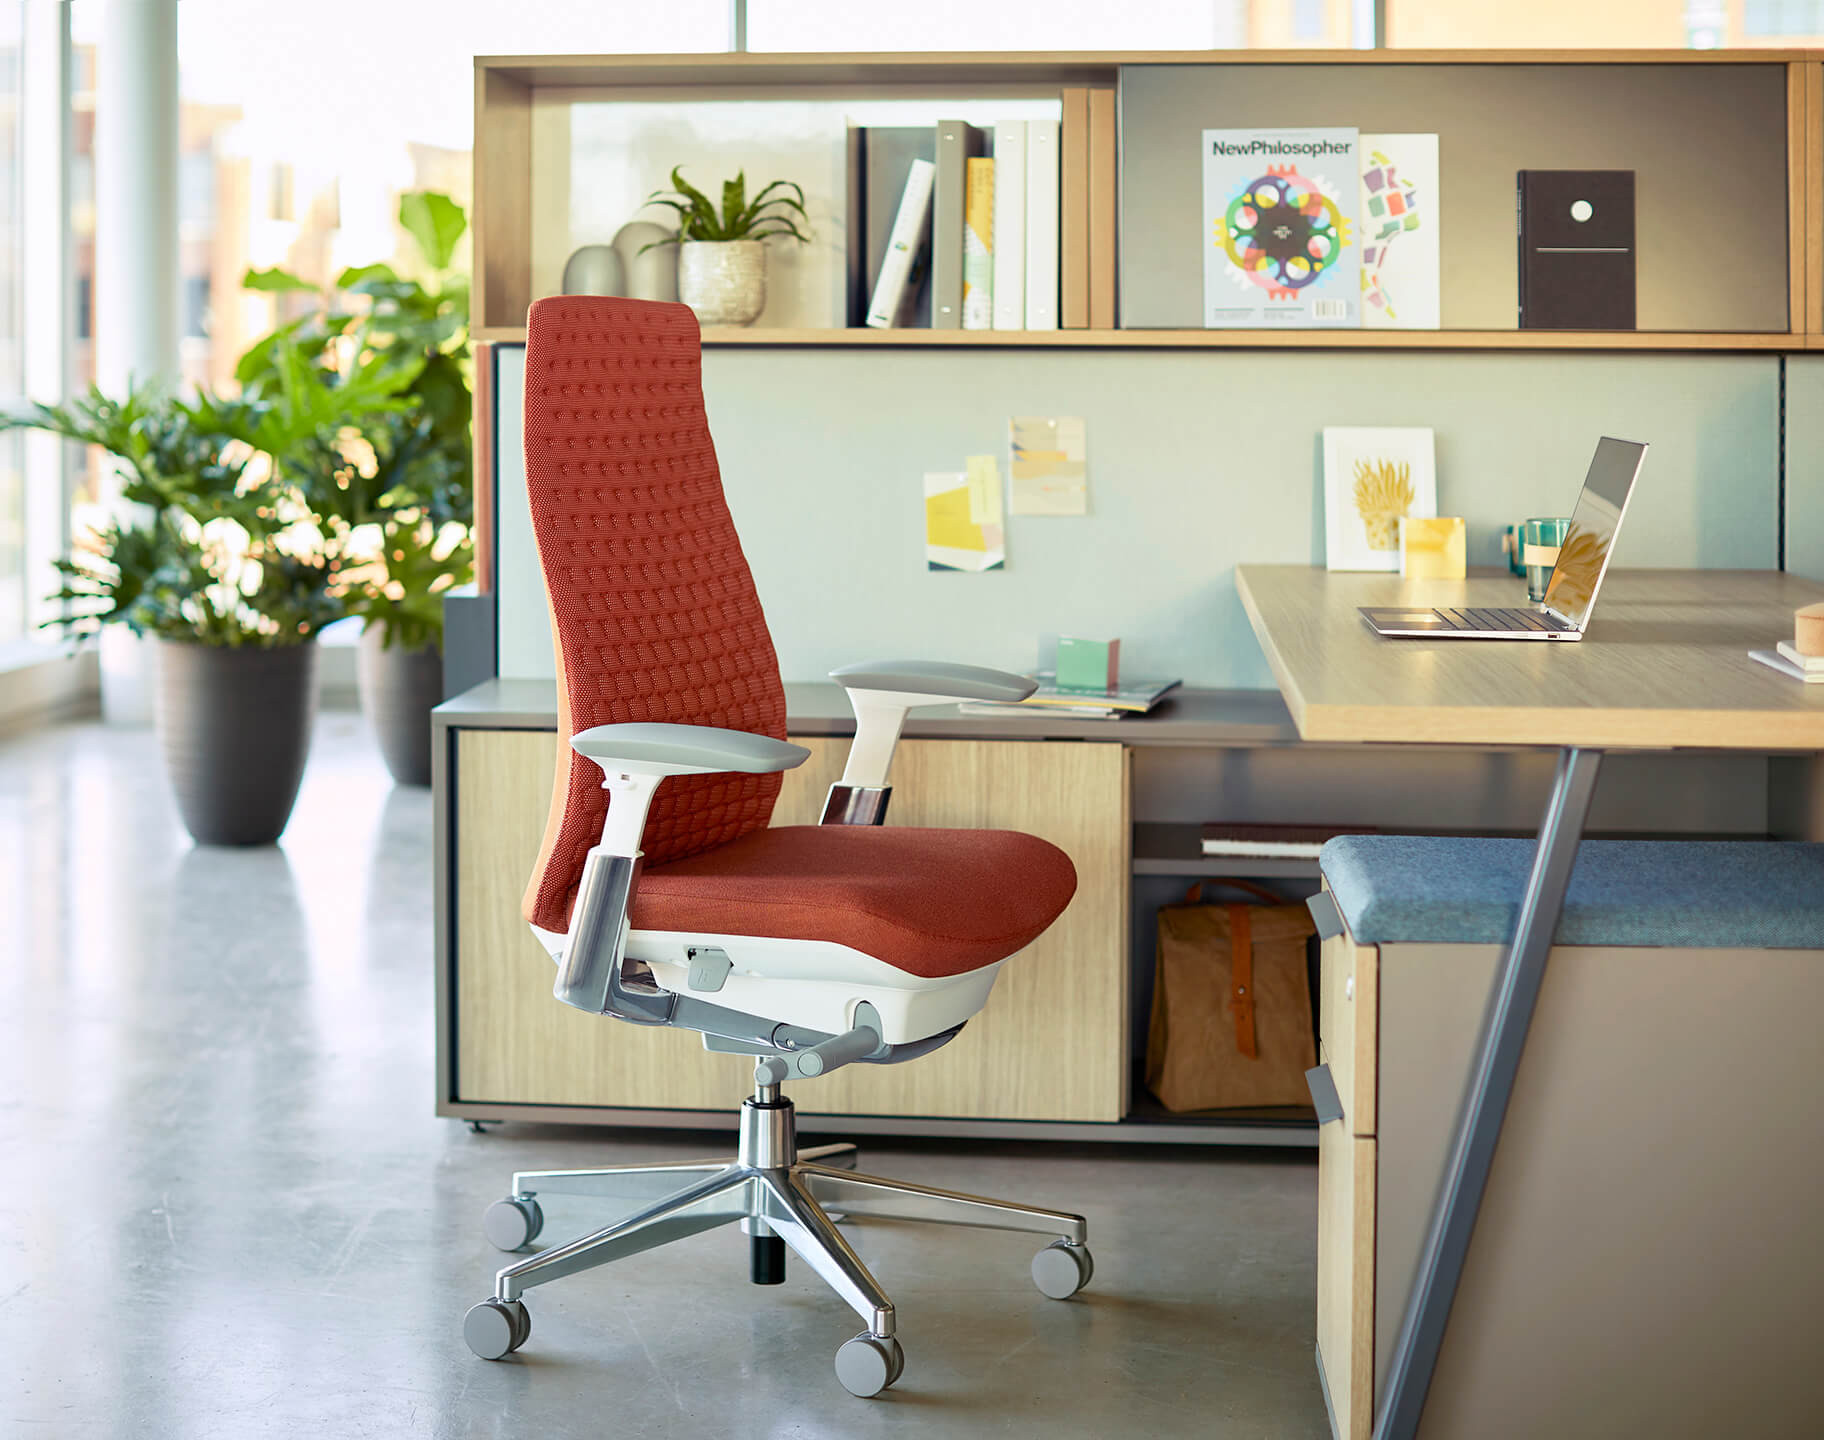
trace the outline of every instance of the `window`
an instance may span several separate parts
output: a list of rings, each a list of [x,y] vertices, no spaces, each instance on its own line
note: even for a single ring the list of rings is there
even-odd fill
[[[1742,0],[1742,32],[1745,37],[1790,40],[1824,35],[1824,0]]]
[[[0,405],[11,408],[21,403],[24,395],[23,364],[21,177],[22,162],[21,71],[23,0],[5,0],[0,5]],[[22,436],[14,432],[0,437],[0,646],[16,641],[24,634],[27,618],[26,515]]]
[[[1703,48],[1765,45],[1808,46],[1824,43],[1824,0],[1616,0],[1596,6],[1581,0],[1487,0],[1473,5],[1462,0],[1385,0],[1387,45],[1402,48]]]

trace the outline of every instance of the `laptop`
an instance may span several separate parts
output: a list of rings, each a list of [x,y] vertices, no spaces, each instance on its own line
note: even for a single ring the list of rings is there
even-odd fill
[[[1579,641],[1585,632],[1648,445],[1605,437],[1600,438],[1541,607],[1453,608],[1360,607],[1360,613],[1371,628],[1388,638],[1463,638],[1516,640]]]

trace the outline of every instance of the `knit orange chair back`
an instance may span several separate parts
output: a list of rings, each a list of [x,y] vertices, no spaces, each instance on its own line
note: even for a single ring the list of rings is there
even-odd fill
[[[587,851],[600,836],[608,801],[599,767],[573,753],[567,739],[579,730],[615,722],[669,722],[739,729],[784,739],[785,703],[777,660],[755,587],[726,505],[702,396],[700,332],[687,306],[598,297],[555,297],[534,303],[528,321],[524,413],[525,468],[531,517],[551,610],[557,677],[559,742],[556,781],[538,863],[524,898],[523,913],[533,925],[564,932]],[[653,866],[715,848],[769,823],[781,776],[689,775],[666,780],[656,794],[643,834],[646,863]]]

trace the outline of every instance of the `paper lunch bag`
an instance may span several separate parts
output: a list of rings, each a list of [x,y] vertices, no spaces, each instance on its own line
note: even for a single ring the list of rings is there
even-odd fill
[[[1183,903],[1159,909],[1156,969],[1147,1057],[1147,1086],[1170,1111],[1311,1104],[1304,1073],[1316,1064],[1306,941],[1316,929],[1303,903],[1289,904],[1258,886],[1236,880],[1214,880],[1191,885]],[[1205,884],[1248,892],[1265,903],[1198,904]]]

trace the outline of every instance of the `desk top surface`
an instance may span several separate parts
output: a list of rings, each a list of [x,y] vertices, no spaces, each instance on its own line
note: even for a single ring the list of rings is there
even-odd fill
[[[1779,572],[1617,570],[1607,576],[1586,637],[1577,643],[1381,638],[1356,613],[1359,606],[1509,606],[1525,604],[1524,583],[1501,572],[1477,572],[1466,581],[1407,581],[1387,574],[1332,573],[1303,566],[1242,566],[1236,572],[1239,593],[1302,739],[1340,743],[1398,742],[1783,751],[1824,751],[1824,685],[1805,685],[1752,660],[1747,653],[1791,638],[1795,608],[1824,599],[1824,585]]]
[[[1181,690],[1169,695],[1149,715],[1108,721],[1067,716],[1037,708],[1014,715],[977,716],[960,714],[956,706],[923,707],[909,714],[903,733],[911,738],[1042,740],[1096,740],[1138,745],[1247,747],[1298,743],[1298,735],[1279,692],[1268,690]],[[434,723],[453,728],[557,728],[555,684],[552,680],[497,678],[483,683],[437,707]],[[854,719],[845,690],[832,682],[786,683],[787,731],[796,737],[853,735]]]

